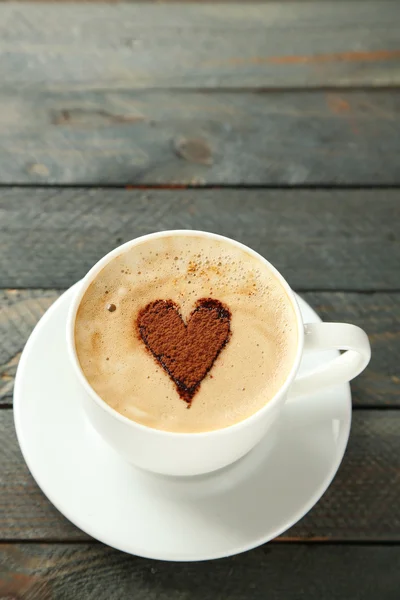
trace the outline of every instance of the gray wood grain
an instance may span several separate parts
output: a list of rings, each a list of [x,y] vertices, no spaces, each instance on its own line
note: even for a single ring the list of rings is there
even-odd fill
[[[50,290],[31,290],[27,291],[11,290],[0,290],[0,405],[11,403],[15,376],[22,350],[31,332],[40,318],[58,296],[59,292]]]
[[[397,600],[400,583],[400,549],[396,547],[319,546],[271,544],[238,556],[211,562],[195,563],[175,563],[157,562],[130,556],[98,544],[62,545],[1,544],[0,549],[0,593],[2,598],[17,598],[27,600],[130,600],[201,600],[205,592],[210,600],[230,599],[235,600],[297,600],[302,597],[311,600],[360,600]]]
[[[124,3],[129,4],[167,4],[181,5],[182,4],[200,4],[205,3],[204,0],[124,0]],[[270,3],[277,4],[277,0],[215,0],[214,4],[238,4],[249,3],[254,5]],[[20,3],[27,4],[38,3],[42,4],[49,3],[69,3],[71,0],[0,0],[0,3]],[[88,4],[92,3],[97,4],[105,3],[109,4],[118,3],[119,0],[74,0],[76,4],[81,3]],[[279,3],[300,4],[298,3],[325,2],[332,3],[332,0],[280,0]],[[353,3],[360,2],[365,2],[365,0],[349,0]],[[396,0],[378,0],[381,2],[393,2]]]
[[[173,4],[177,5],[184,4],[199,4],[204,3],[204,0],[124,0],[124,3],[129,4]],[[269,3],[277,4],[276,0],[215,0],[214,4],[238,4],[249,3],[255,5]],[[49,3],[69,3],[71,0],[0,0],[0,3],[21,3],[25,4],[38,3],[42,4]],[[98,4],[105,3],[109,4],[118,3],[119,0],[74,0],[76,5],[78,3],[91,4],[89,3]],[[316,2],[325,2],[332,3],[332,0],[280,0],[280,3],[285,3],[294,4]],[[378,0],[381,2],[392,2],[395,0]],[[350,0],[353,2],[365,2],[365,0]]]
[[[217,232],[242,241],[268,258],[283,274],[295,289],[306,290],[320,289],[341,290],[383,290],[399,289],[400,237],[400,190],[350,190],[334,191],[312,190],[137,190],[27,189],[0,189],[0,287],[66,288],[81,278],[96,261],[116,246],[135,237],[152,231],[185,228]]]
[[[188,184],[196,186],[207,184],[334,185],[400,184],[399,156],[400,152],[400,90],[299,91],[219,92],[180,90],[126,90],[108,82],[104,89],[91,89],[87,83],[77,86],[65,84],[57,89],[49,83],[45,66],[42,72],[44,82],[39,88],[2,85],[0,92],[0,184],[32,183],[37,184],[117,184]],[[5,52],[0,62],[9,63]]]
[[[82,85],[94,88],[191,87],[263,87],[393,85],[400,82],[400,53],[397,27],[400,16],[400,5],[395,2],[364,1],[361,10],[359,2],[279,2],[263,4],[233,4],[228,7],[210,3],[154,5],[148,4],[55,4],[1,4],[0,10],[0,77],[3,86],[10,84],[16,86],[41,84],[45,81],[62,90],[66,84]]]
[[[400,504],[398,500],[400,492],[400,437],[398,433],[400,425],[400,412],[395,410],[375,411],[354,411],[352,430],[348,450],[334,482],[317,505],[296,525],[279,538],[288,541],[383,541],[400,542]],[[0,432],[2,443],[0,447],[0,505],[4,508],[0,514],[0,539],[10,541],[27,540],[44,541],[48,540],[83,541],[88,539],[87,535],[81,532],[58,513],[38,488],[28,471],[18,447],[10,410],[0,410]]]
[[[332,292],[302,293],[303,298],[313,306],[325,321],[349,322],[359,325],[369,333],[372,349],[372,358],[368,369],[352,382],[353,403],[355,407],[376,406],[400,406],[400,293],[381,293],[367,294]],[[11,405],[15,375],[21,353],[29,335],[39,319],[52,302],[58,297],[59,292],[55,290],[0,290],[0,347],[0,407]]]

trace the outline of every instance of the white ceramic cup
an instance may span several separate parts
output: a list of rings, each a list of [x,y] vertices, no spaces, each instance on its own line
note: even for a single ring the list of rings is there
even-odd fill
[[[179,230],[155,233],[135,239],[120,246],[101,259],[86,275],[70,309],[67,322],[67,341],[70,358],[82,389],[80,395],[87,417],[104,440],[130,463],[147,470],[168,475],[197,475],[217,470],[234,462],[251,450],[264,436],[276,434],[279,414],[288,396],[312,393],[323,387],[346,383],[356,376],[367,366],[371,354],[369,341],[365,332],[355,325],[334,323],[304,323],[294,294],[282,275],[262,256],[239,242],[215,234],[189,230]],[[275,396],[253,415],[238,423],[223,429],[199,433],[179,433],[157,430],[132,421],[116,411],[103,401],[88,383],[82,371],[76,353],[74,335],[76,313],[87,288],[106,265],[116,257],[139,243],[166,236],[194,236],[223,241],[244,250],[258,259],[262,267],[271,271],[280,282],[292,303],[297,322],[297,352],[293,366],[285,382]],[[309,374],[296,378],[302,355],[305,350],[319,350],[337,348],[346,352]]]

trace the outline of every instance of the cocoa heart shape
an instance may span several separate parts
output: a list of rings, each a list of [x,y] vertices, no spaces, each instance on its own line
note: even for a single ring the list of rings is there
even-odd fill
[[[174,382],[180,397],[190,405],[195,394],[198,390],[201,382],[210,370],[215,360],[230,338],[230,324],[231,314],[228,308],[219,301],[211,298],[202,298],[197,301],[195,308],[191,314],[187,324],[185,324],[176,304],[171,300],[157,300],[150,303],[139,312],[137,323],[139,334],[144,343],[157,361],[169,375]]]

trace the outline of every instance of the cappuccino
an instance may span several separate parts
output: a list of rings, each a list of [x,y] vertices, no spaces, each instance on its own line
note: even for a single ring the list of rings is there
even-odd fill
[[[198,235],[181,234],[155,238],[139,242],[110,261],[98,274],[85,293],[78,309],[75,324],[75,346],[79,362],[86,379],[102,400],[124,416],[140,424],[165,431],[189,433],[204,432],[224,428],[244,420],[262,408],[280,389],[291,371],[297,351],[297,329],[294,308],[282,285],[267,265],[244,249],[225,241]]]

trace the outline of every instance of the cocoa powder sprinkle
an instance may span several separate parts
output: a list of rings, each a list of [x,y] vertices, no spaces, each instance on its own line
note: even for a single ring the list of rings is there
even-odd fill
[[[190,405],[194,396],[198,390],[201,382],[210,370],[219,354],[228,342],[231,334],[230,325],[231,314],[228,308],[216,299],[205,298],[198,300],[186,325],[183,320],[176,304],[171,300],[157,300],[148,304],[139,314],[137,320],[137,328],[140,337],[148,349],[174,382],[180,397]]]

